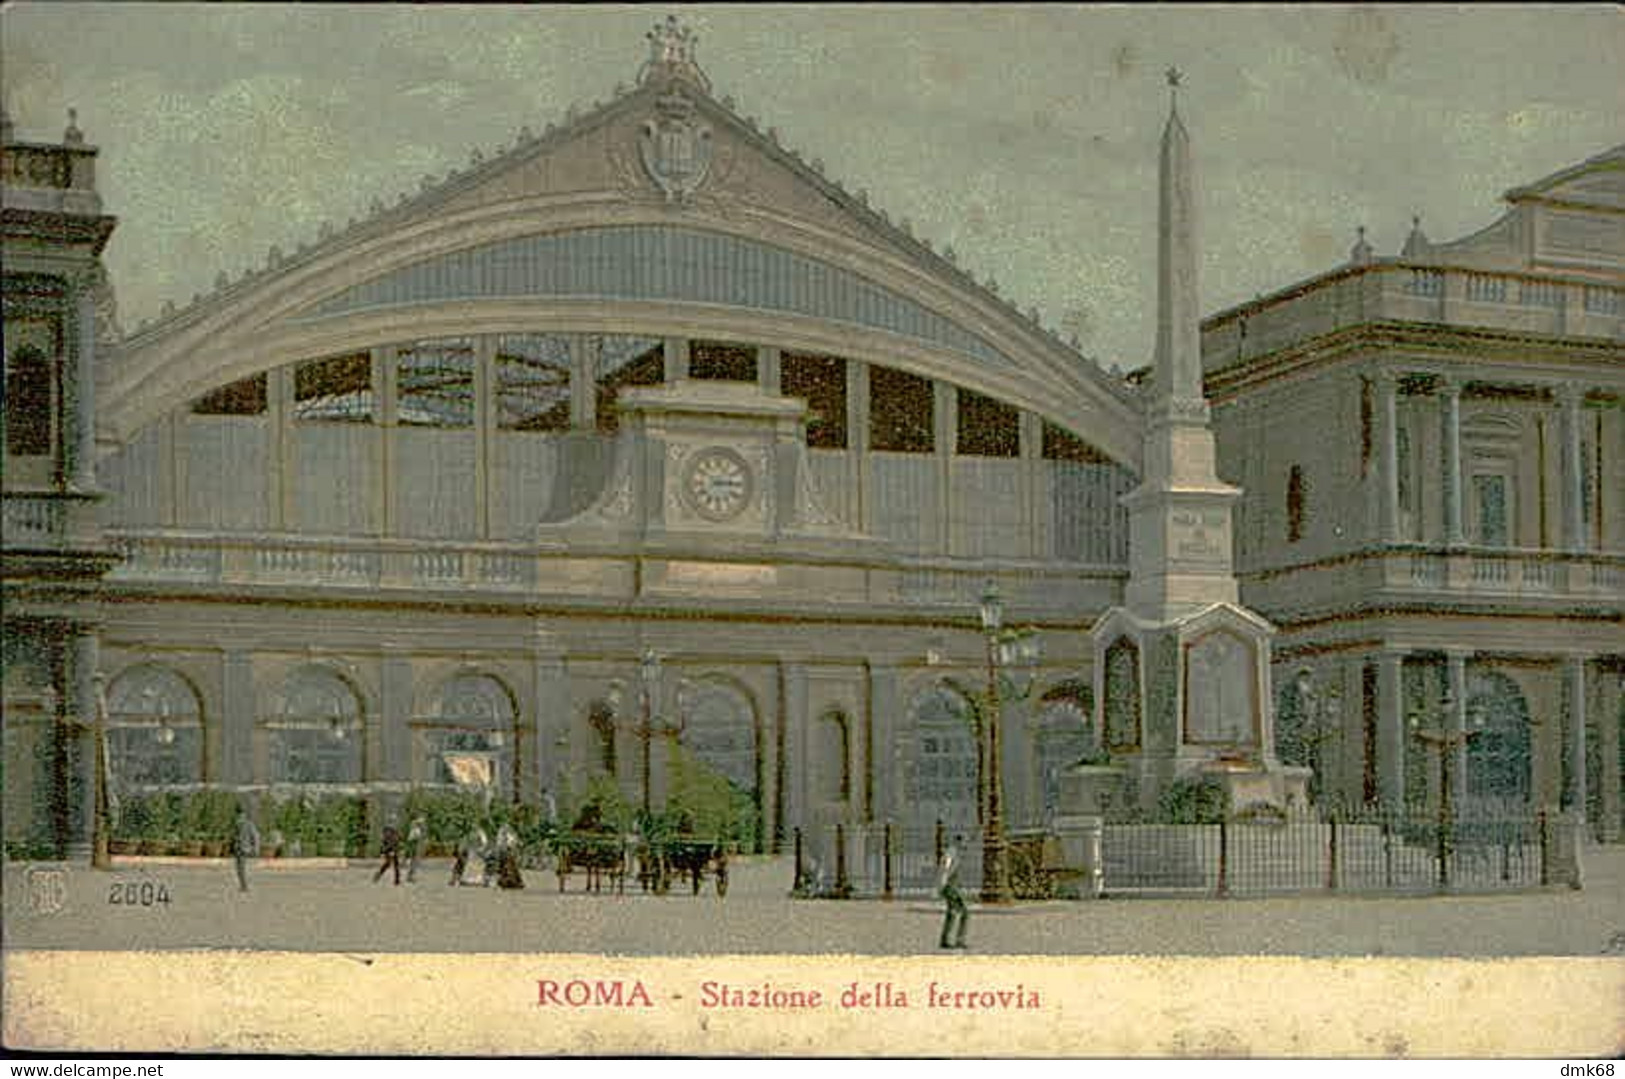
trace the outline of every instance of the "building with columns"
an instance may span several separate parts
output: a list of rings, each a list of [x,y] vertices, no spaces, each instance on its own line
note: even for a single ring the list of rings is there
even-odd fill
[[[86,143],[72,113],[60,142],[18,140],[11,120],[0,110],[0,206],[0,250],[3,254],[4,387],[3,550],[0,565],[4,609],[5,811],[8,839],[29,834],[60,850],[83,839],[89,818],[90,731],[82,720],[92,712],[93,675],[98,668],[97,582],[117,560],[100,529],[101,489],[96,477],[96,389],[104,342],[116,336],[110,293],[99,258],[117,222],[104,212],[95,184],[96,148]]]
[[[504,797],[567,804],[593,775],[610,775],[635,802],[646,744],[659,801],[672,740],[648,738],[638,697],[649,686],[649,714],[682,721],[685,750],[749,798],[759,849],[838,823],[975,829],[977,752],[963,697],[986,678],[977,600],[989,578],[1045,645],[1031,697],[1007,710],[1000,758],[1009,824],[1038,824],[1053,806],[1060,772],[1097,746],[1091,625],[1126,599],[1131,537],[1123,496],[1140,484],[1148,420],[1140,387],[1099,367],[958,266],[714,93],[683,29],[658,26],[634,85],[561,125],[519,139],[345,228],[314,227],[311,241],[123,336],[84,299],[97,277],[62,294],[52,402],[57,463],[36,475],[14,468],[13,200],[80,193],[20,167],[34,145],[7,138],[6,836],[82,834],[89,801],[82,782],[51,803],[11,779],[83,769],[92,672],[107,677],[106,736],[115,789],[212,785],[259,792],[357,792],[386,801],[451,782],[448,757],[482,755]],[[1324,788],[1368,800],[1402,796],[1407,753],[1400,702],[1424,701],[1436,668],[1469,687],[1514,685],[1527,709],[1492,759],[1526,761],[1525,801],[1555,796],[1569,744],[1554,717],[1575,686],[1603,763],[1590,773],[1618,825],[1621,251],[1617,232],[1596,252],[1544,239],[1571,203],[1538,184],[1517,196],[1515,227],[1394,262],[1369,259],[1206,323],[1199,342],[1223,479],[1244,489],[1235,509],[1240,600],[1278,623],[1276,689],[1306,666],[1339,738],[1314,742]],[[71,589],[60,572],[13,617],[13,571],[26,542],[79,555]],[[1442,497],[1437,401],[1455,401],[1455,500]],[[1478,247],[1495,241],[1538,260],[1490,271]],[[1295,467],[1295,534],[1285,538],[1280,469]],[[1483,504],[1505,507],[1505,543],[1482,544]],[[75,505],[101,514],[82,550],[66,522]],[[1287,764],[1302,764],[1302,723],[1274,740]],[[1460,694],[1462,723],[1482,699],[1503,726],[1504,696]],[[1445,503],[1468,533],[1465,545],[1444,538]],[[14,719],[13,702],[35,701],[32,727]],[[1346,461],[1331,431],[1354,432]]]
[[[1476,799],[1584,808],[1597,836],[1617,840],[1621,829],[1621,686],[1625,649],[1625,354],[1621,344],[1625,297],[1625,146],[1506,193],[1507,212],[1485,228],[1451,243],[1430,243],[1417,221],[1398,258],[1376,258],[1362,235],[1344,266],[1213,316],[1203,324],[1204,371],[1219,437],[1222,474],[1241,487],[1236,548],[1243,599],[1276,623],[1278,743],[1288,761],[1315,767],[1319,791],[1349,804],[1398,803],[1428,796],[1438,779],[1416,727],[1476,731],[1450,754],[1454,790]]]

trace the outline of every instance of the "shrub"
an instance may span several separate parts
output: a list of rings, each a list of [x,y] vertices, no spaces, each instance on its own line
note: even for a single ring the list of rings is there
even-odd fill
[[[1206,777],[1178,779],[1165,790],[1159,800],[1158,817],[1160,823],[1179,824],[1213,824],[1224,820],[1229,811],[1228,796],[1224,788],[1216,781]]]

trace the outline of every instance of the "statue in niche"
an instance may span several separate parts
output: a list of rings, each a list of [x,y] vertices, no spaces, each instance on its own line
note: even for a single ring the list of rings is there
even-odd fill
[[[1140,688],[1139,683],[1139,655],[1137,646],[1125,637],[1113,642],[1106,652],[1106,672],[1104,730],[1107,749],[1129,748],[1139,745]]]

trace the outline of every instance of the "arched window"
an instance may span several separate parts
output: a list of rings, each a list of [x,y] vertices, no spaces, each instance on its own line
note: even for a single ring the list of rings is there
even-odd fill
[[[45,352],[31,344],[27,344],[8,354],[6,366],[6,429],[7,453],[13,456],[49,456],[52,451],[52,435],[54,426],[52,373],[49,360]]]
[[[434,701],[431,714],[419,721],[419,742],[423,756],[422,776],[430,782],[490,788],[499,792],[510,789],[512,738],[515,712],[511,696],[501,682],[487,675],[464,672],[445,681]]]
[[[749,698],[735,686],[719,681],[698,681],[688,688],[682,706],[684,721],[683,745],[698,759],[724,776],[740,791],[754,793],[758,787],[755,712]]]
[[[971,704],[947,686],[934,686],[915,697],[911,704],[915,735],[913,807],[916,828],[929,829],[940,819],[949,830],[974,828],[978,821],[978,751]]]
[[[847,802],[851,794],[851,719],[842,709],[832,708],[821,715],[817,725],[819,790],[823,800],[833,802]]]
[[[1467,799],[1509,809],[1522,810],[1528,804],[1531,790],[1531,759],[1530,716],[1526,701],[1516,682],[1504,673],[1490,670],[1472,672],[1467,685],[1467,728],[1478,732],[1467,741]]]
[[[361,780],[361,737],[360,706],[355,692],[345,680],[325,668],[312,666],[295,669],[286,681],[279,713],[267,721],[270,775],[273,782],[292,783],[347,783]]]
[[[1287,541],[1295,543],[1302,539],[1305,530],[1307,510],[1306,503],[1307,495],[1305,478],[1301,466],[1293,465],[1290,470],[1288,480],[1286,498],[1287,530]]]
[[[106,736],[110,778],[119,790],[152,785],[187,784],[203,781],[203,744],[200,710],[197,696],[188,683],[174,671],[155,665],[141,665],[122,672],[109,686]]]
[[[1090,755],[1092,748],[1089,715],[1090,704],[1082,688],[1068,686],[1058,688],[1045,696],[1036,720],[1035,743],[1035,764],[1038,772],[1040,805],[1046,817],[1057,809],[1061,777],[1066,769],[1079,763]]]

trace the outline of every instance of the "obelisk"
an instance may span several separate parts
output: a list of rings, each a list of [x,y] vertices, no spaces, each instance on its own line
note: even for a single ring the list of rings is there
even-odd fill
[[[1159,173],[1157,332],[1152,377],[1144,392],[1145,436],[1141,482],[1124,500],[1130,523],[1130,572],[1122,605],[1107,612],[1091,629],[1097,730],[1128,785],[1128,799],[1155,813],[1171,784],[1207,779],[1223,785],[1233,807],[1263,802],[1279,805],[1286,800],[1288,780],[1274,757],[1269,662],[1273,626],[1239,605],[1232,550],[1232,506],[1242,492],[1217,478],[1215,441],[1203,388],[1200,341],[1198,193],[1190,139],[1178,109],[1178,71],[1168,71],[1172,102],[1162,136]]]
[[[1215,443],[1203,390],[1200,343],[1198,194],[1189,136],[1177,108],[1179,72],[1169,70],[1172,104],[1162,136],[1159,177],[1157,333],[1152,377],[1149,387],[1141,485],[1124,499],[1130,514],[1131,575],[1125,596],[1126,604],[1140,618],[1162,622],[1218,602],[1235,603],[1238,595],[1232,571],[1231,507],[1240,490],[1219,481],[1215,469]]]

